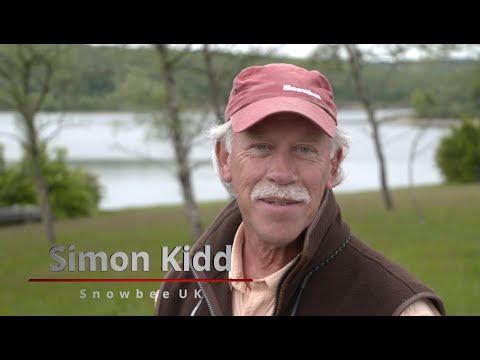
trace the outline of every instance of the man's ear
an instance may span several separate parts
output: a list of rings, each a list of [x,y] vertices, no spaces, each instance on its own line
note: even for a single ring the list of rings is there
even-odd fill
[[[335,187],[340,169],[340,164],[342,159],[343,153],[343,152],[342,148],[339,148],[334,155],[330,161],[331,163],[331,167],[327,182],[326,187],[331,189]]]
[[[218,163],[218,167],[220,175],[222,178],[224,182],[228,183],[232,180],[229,163],[229,155],[230,155],[227,151],[224,144],[221,142],[217,142],[215,148]]]

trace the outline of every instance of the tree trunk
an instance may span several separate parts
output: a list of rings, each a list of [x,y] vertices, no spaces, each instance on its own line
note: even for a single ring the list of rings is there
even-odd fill
[[[387,210],[393,210],[394,207],[389,188],[387,180],[386,165],[384,157],[382,145],[380,139],[379,131],[377,122],[373,111],[368,103],[364,103],[364,106],[367,112],[368,116],[368,120],[372,128],[372,135],[374,143],[375,151],[379,166],[379,172],[381,184],[383,200],[384,200],[384,205]]]
[[[56,236],[54,226],[53,215],[48,195],[48,190],[41,165],[41,156],[37,140],[37,136],[33,118],[24,118],[28,128],[28,141],[27,150],[30,155],[37,195],[39,199],[42,217],[42,221],[44,225],[49,245],[56,245]]]
[[[426,126],[422,126],[413,140],[411,146],[409,154],[408,163],[408,173],[409,189],[412,202],[416,212],[417,217],[419,222],[423,223],[425,218],[420,204],[415,194],[414,187],[414,164],[416,155],[418,151],[418,146],[421,138],[425,133],[426,128],[430,125],[430,121]]]
[[[202,230],[199,212],[194,198],[191,180],[191,172],[188,159],[188,139],[184,139],[185,135],[182,127],[178,105],[176,83],[173,74],[173,65],[168,58],[168,50],[166,45],[161,44],[157,44],[156,47],[160,55],[164,71],[166,94],[166,106],[169,119],[169,124],[168,128],[175,151],[175,157],[177,165],[177,176],[180,182],[182,193],[184,200],[184,207],[186,219],[190,229],[194,242],[201,236]]]
[[[45,227],[47,238],[50,245],[56,245],[56,238],[53,219],[53,216],[48,196],[48,191],[46,183],[42,172],[38,154],[34,154],[34,151],[31,152],[32,162],[32,169],[33,167],[37,194],[39,197],[42,215],[42,221]]]
[[[184,202],[184,208],[185,216],[189,225],[190,230],[194,239],[194,242],[199,239],[203,232],[201,224],[201,220],[199,214],[198,208],[192,191],[192,185],[191,180],[190,171],[184,171],[180,170],[178,174],[178,178],[181,185]]]
[[[205,64],[205,68],[209,83],[210,91],[210,101],[215,113],[216,119],[216,124],[222,124],[224,116],[219,94],[219,88],[218,84],[213,67],[212,55],[209,48],[209,44],[203,44],[203,52]]]
[[[371,102],[367,96],[362,83],[361,72],[360,55],[359,50],[355,48],[355,45],[344,45],[349,55],[350,68],[356,92],[359,97],[361,102],[367,113],[368,122],[372,128],[372,134],[376,156],[378,161],[380,179],[382,190],[382,194],[385,208],[388,210],[393,210],[394,206],[388,185],[385,160],[379,133],[379,126],[375,116],[375,111]]]

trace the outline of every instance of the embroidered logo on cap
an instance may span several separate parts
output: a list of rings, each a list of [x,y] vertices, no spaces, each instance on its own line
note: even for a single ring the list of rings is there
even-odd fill
[[[320,100],[321,100],[321,97],[317,94],[311,91],[311,90],[300,88],[294,87],[290,85],[283,85],[283,90],[286,91],[290,91],[301,92],[314,97]]]

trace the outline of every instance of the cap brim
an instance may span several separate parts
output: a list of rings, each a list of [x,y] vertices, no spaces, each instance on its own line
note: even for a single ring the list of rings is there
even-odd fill
[[[308,101],[292,97],[283,96],[263,99],[250,104],[239,110],[229,118],[232,122],[232,127],[234,132],[240,132],[245,130],[271,115],[282,113],[293,113],[298,114],[310,120],[325,131],[329,137],[334,137],[336,130],[336,124],[334,119],[323,108]]]

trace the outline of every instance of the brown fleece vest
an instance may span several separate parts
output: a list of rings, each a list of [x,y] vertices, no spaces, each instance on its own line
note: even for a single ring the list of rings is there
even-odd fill
[[[289,315],[399,315],[407,306],[420,299],[430,299],[442,315],[445,315],[443,303],[433,291],[416,279],[404,269],[388,259],[351,234],[348,225],[342,221],[341,214],[332,191],[328,190],[313,222],[300,236],[296,241],[303,241],[303,249],[300,257],[287,274],[283,276],[276,292],[274,314],[282,316]],[[182,283],[161,283],[159,300],[156,305],[156,315],[232,315],[232,303],[230,285],[226,283]],[[225,250],[225,245],[231,245],[242,218],[236,201],[232,201],[218,216],[194,246],[191,253],[201,250],[206,245],[210,245],[212,254]],[[173,279],[195,278],[200,279],[214,279],[227,278],[228,272],[218,272],[212,268],[210,272],[178,272],[171,270],[165,277]]]

